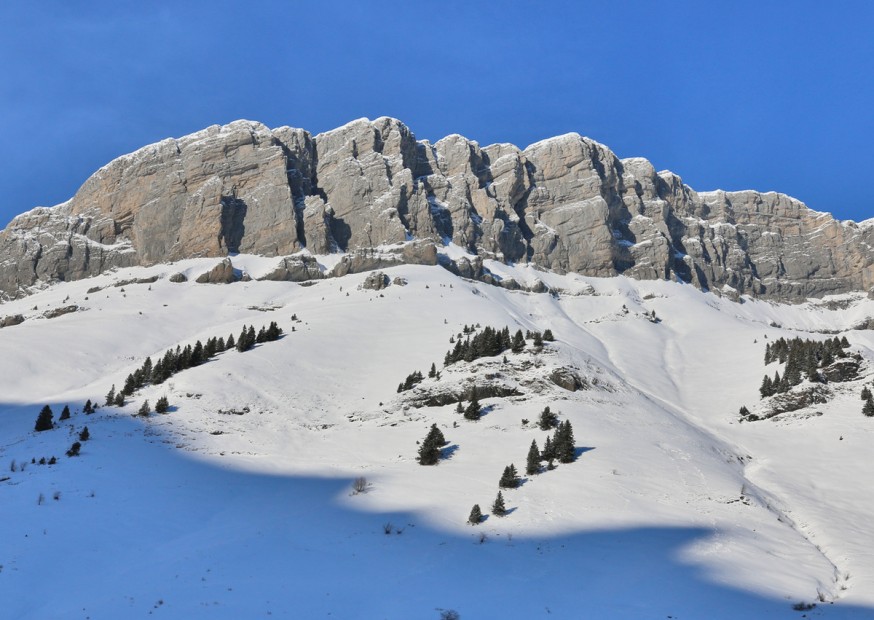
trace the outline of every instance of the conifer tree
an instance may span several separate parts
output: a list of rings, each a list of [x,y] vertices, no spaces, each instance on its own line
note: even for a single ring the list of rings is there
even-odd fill
[[[476,525],[481,522],[483,516],[479,504],[475,504],[472,509],[468,518],[468,524],[472,525]]]
[[[223,337],[219,337],[215,345],[215,351],[216,353],[225,351],[226,350],[225,341]]]
[[[167,413],[169,409],[169,404],[168,400],[166,396],[161,396],[157,401],[155,407],[155,412],[161,414]]]
[[[553,441],[556,457],[560,463],[569,463],[575,461],[575,442],[572,427],[570,421],[566,420],[560,423],[556,431]]]
[[[551,412],[550,407],[546,406],[539,416],[538,423],[539,430],[549,430],[556,427],[558,424],[558,419],[555,413]]]
[[[49,405],[45,405],[40,412],[35,424],[35,431],[40,432],[47,430],[51,430],[53,427],[53,413]]]
[[[505,516],[507,512],[504,501],[501,491],[499,491],[495,500],[492,506],[492,513],[496,516],[500,517]]]
[[[59,417],[59,420],[66,420],[70,418],[70,410],[68,405],[65,405]]]
[[[88,399],[85,404],[83,408],[83,412],[86,414],[92,414],[94,411],[92,403],[90,399]]]
[[[436,366],[433,362],[428,373],[428,377],[431,378],[435,378],[437,373]]]
[[[763,378],[762,384],[759,389],[761,397],[764,398],[772,395],[773,394],[771,378],[766,374]]]
[[[123,392],[118,392],[115,397],[114,404],[117,407],[121,407],[125,405],[125,396]]]
[[[861,398],[862,400],[866,400],[871,399],[872,395],[872,394],[868,386],[864,386],[861,392]]]
[[[136,389],[136,381],[133,374],[129,374],[126,379],[125,384],[121,393],[127,396],[133,394]]]
[[[438,463],[440,456],[440,446],[431,431],[430,431],[419,447],[417,461],[422,465],[434,465]],[[432,426],[432,431],[435,429]]]
[[[456,412],[460,414],[464,414],[464,410],[463,401],[459,400],[456,408]]]
[[[85,426],[81,432],[79,434],[79,440],[83,442],[89,440],[90,438],[90,434],[89,430],[87,426]]]
[[[532,440],[527,457],[526,466],[526,475],[532,475],[537,474],[540,468],[540,451],[537,445],[536,440]]]
[[[533,343],[532,343],[535,348],[543,348],[543,341],[542,334],[538,331],[533,332]]]
[[[545,329],[543,333],[543,340],[551,342],[555,340],[555,339],[551,330],[552,329]]]
[[[865,416],[870,417],[874,417],[874,398],[869,397],[863,407],[862,412]]]
[[[511,349],[512,353],[521,353],[525,346],[525,340],[523,335],[521,329],[516,332],[513,338]]]
[[[541,456],[541,460],[550,461],[556,457],[554,444],[549,436],[547,436]]]
[[[148,400],[145,400],[138,411],[138,416],[147,416],[151,413],[151,409]]]
[[[740,407],[739,414],[742,418],[748,417],[750,414],[749,410],[745,405]]]
[[[205,361],[204,354],[204,349],[203,345],[199,339],[195,344],[191,352],[190,359],[190,366],[193,367],[197,366],[201,364]]]
[[[236,346],[233,334],[230,334],[225,344],[225,350],[229,350],[233,348]]]
[[[116,399],[115,388],[114,383],[108,393],[107,392],[105,405],[110,406],[114,404]]]
[[[80,453],[81,443],[77,441],[73,443],[71,447],[65,454],[69,457],[79,456]]]
[[[464,411],[464,418],[469,420],[476,421],[480,419],[481,415],[481,408],[474,388],[470,402]]]
[[[505,468],[499,482],[499,487],[504,488],[518,488],[520,481],[515,466],[512,464]]]

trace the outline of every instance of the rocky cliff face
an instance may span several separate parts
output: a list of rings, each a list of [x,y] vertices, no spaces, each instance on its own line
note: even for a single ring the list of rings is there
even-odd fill
[[[509,262],[530,262],[551,270],[599,276],[622,274],[645,279],[675,278],[706,289],[734,291],[789,300],[874,287],[874,223],[840,222],[782,194],[750,192],[695,192],[670,172],[658,172],[643,158],[620,160],[607,147],[573,133],[539,142],[523,150],[509,144],[484,146],[452,134],[434,144],[417,140],[406,126],[393,118],[363,119],[314,137],[305,131],[286,127],[271,130],[259,123],[240,121],[151,145],[113,161],[90,177],[71,200],[52,208],[39,208],[17,217],[0,235],[0,297],[22,296],[35,283],[84,278],[111,268],[241,252],[285,257],[307,248],[311,253],[346,252],[353,256],[376,246],[419,240],[409,260],[421,260],[422,247],[451,241],[481,256]]]

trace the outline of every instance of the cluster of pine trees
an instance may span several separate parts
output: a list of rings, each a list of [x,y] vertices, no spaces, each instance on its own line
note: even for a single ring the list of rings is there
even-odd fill
[[[783,376],[776,370],[773,379],[766,374],[759,389],[762,398],[789,391],[790,388],[801,383],[805,377],[812,382],[824,382],[825,378],[820,374],[819,369],[828,367],[838,358],[847,357],[845,350],[850,345],[846,338],[835,338],[822,341],[797,338],[787,340],[782,338],[766,346],[765,357],[765,365],[776,361],[786,364]]]
[[[200,365],[222,352],[235,348],[241,352],[251,349],[255,344],[278,340],[284,331],[273,321],[267,327],[263,327],[256,333],[254,326],[244,326],[236,340],[232,334],[226,339],[213,337],[208,339],[205,345],[199,340],[193,345],[180,346],[166,351],[162,358],[153,364],[151,358],[146,358],[142,366],[128,376],[122,389],[117,392],[114,384],[106,397],[106,405],[124,406],[126,398],[132,395],[147,384],[158,385],[164,382],[178,372]]]
[[[516,354],[523,351],[526,345],[526,340],[532,340],[532,346],[539,350],[543,345],[544,341],[555,341],[551,330],[547,329],[542,333],[538,331],[523,333],[520,328],[511,338],[509,328],[498,329],[488,326],[471,336],[472,328],[465,327],[463,333],[468,335],[463,341],[460,334],[458,339],[449,339],[456,344],[453,349],[447,352],[444,358],[444,367],[459,361],[465,361],[470,362],[482,357],[490,357],[499,355],[509,350]]]
[[[540,472],[542,461],[548,461],[547,469],[551,470],[555,468],[553,461],[557,459],[562,463],[570,463],[576,459],[574,434],[570,420],[559,423],[552,437],[547,437],[543,451],[539,450],[536,440],[532,440],[526,460],[526,475],[534,475]],[[501,489],[515,489],[522,483],[514,463],[505,467],[499,480],[499,492],[492,505],[492,513],[496,516],[504,516],[508,513]],[[481,522],[483,516],[479,504],[474,504],[468,519],[469,524],[475,525]],[[544,411],[551,421],[553,415],[547,406]]]
[[[40,432],[50,430],[54,427],[53,417],[54,413],[49,405],[45,405],[39,412],[35,425],[35,431]],[[65,405],[58,419],[60,421],[68,420],[71,416],[69,405]],[[83,411],[86,415],[94,413],[94,408],[89,398],[85,404]]]

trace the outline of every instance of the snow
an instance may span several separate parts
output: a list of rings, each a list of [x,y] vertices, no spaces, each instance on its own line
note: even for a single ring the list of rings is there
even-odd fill
[[[765,344],[781,336],[823,338],[822,330],[845,330],[874,313],[874,300],[849,295],[832,310],[818,302],[789,306],[746,299],[741,305],[678,283],[561,275],[485,261],[494,274],[529,285],[540,279],[559,295],[518,293],[460,279],[440,267],[402,266],[384,270],[409,282],[377,292],[358,289],[367,273],[320,281],[311,286],[265,280],[213,286],[192,281],[216,259],[196,259],[169,265],[135,268],[48,288],[27,298],[3,304],[1,315],[25,314],[25,323],[0,330],[0,376],[4,377],[0,421],[0,499],[0,597],[10,618],[181,618],[439,618],[441,609],[454,609],[464,618],[799,618],[793,603],[818,603],[807,617],[866,618],[874,616],[873,488],[874,421],[861,416],[860,381],[848,383],[818,417],[784,416],[756,423],[738,423],[738,407],[757,403]],[[539,356],[530,352],[451,366],[419,386],[424,391],[497,372],[521,387],[525,396],[482,400],[489,412],[476,424],[459,418],[452,406],[415,408],[395,389],[408,373],[441,365],[450,338],[472,323],[553,331],[557,339]],[[232,350],[138,393],[125,408],[103,407],[89,417],[79,411],[86,398],[98,401],[144,361],[180,344],[239,333],[244,324],[265,325],[275,319],[286,336],[242,354]],[[511,514],[472,527],[464,523],[474,502],[488,513],[502,468],[512,462],[522,471],[532,438],[542,447],[546,434],[529,425],[546,404],[573,423],[580,457],[504,492]],[[435,468],[416,464],[417,443],[436,422],[454,448]],[[576,368],[595,387],[575,392],[543,387],[540,379],[561,366]],[[33,433],[36,414],[46,402],[58,413],[66,402],[76,413],[52,431]],[[165,394],[175,409],[164,416],[133,417],[143,399]],[[271,270],[277,260],[238,254],[234,266],[255,275]],[[874,360],[874,331],[847,331],[853,349]],[[62,455],[86,423],[92,436],[77,459]],[[50,320],[38,318],[45,310],[73,303],[83,310]],[[112,287],[112,282],[160,274],[158,282]],[[366,493],[354,494],[350,482],[361,475],[371,483]],[[55,467],[30,464],[31,458],[58,456]],[[191,281],[174,285],[166,277],[181,270]],[[440,251],[455,259],[465,252],[452,244]],[[11,471],[11,460],[27,463],[24,471]]]

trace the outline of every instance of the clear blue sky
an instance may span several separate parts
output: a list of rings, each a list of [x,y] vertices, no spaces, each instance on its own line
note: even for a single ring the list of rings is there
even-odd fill
[[[483,143],[512,142],[522,147],[546,137],[574,130],[609,145],[620,157],[645,156],[659,169],[670,168],[696,189],[774,189],[797,197],[815,209],[858,220],[874,217],[874,148],[874,3],[866,1],[600,2],[363,2],[226,1],[196,2],[87,2],[10,0],[0,5],[4,35],[0,40],[0,225],[32,206],[55,204],[69,198],[92,172],[115,157],[152,142],[240,118],[323,131],[359,117],[396,116],[420,138],[436,139],[457,132]]]

